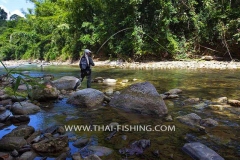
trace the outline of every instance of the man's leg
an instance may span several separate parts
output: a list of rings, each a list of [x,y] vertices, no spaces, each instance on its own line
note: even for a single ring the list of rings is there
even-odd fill
[[[80,77],[80,81],[82,82],[85,76],[84,72],[81,72]]]
[[[87,75],[87,88],[91,88],[91,74],[89,75]]]

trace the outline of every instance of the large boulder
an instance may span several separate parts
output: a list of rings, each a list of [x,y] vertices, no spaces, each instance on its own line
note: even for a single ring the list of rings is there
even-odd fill
[[[89,88],[85,88],[87,89],[80,90],[74,93],[68,98],[67,103],[73,104],[79,106],[79,107],[88,108],[97,108],[101,106],[104,100],[105,94],[100,91],[95,89]]]
[[[41,101],[45,101],[57,99],[59,95],[59,91],[54,87],[50,84],[42,85],[38,84],[40,85],[34,86],[29,95],[29,97],[33,100]]]
[[[75,90],[80,84],[81,83],[79,79],[73,76],[65,76],[63,77],[62,77],[59,79],[52,81],[53,85],[59,90]]]
[[[182,149],[183,149],[184,153],[185,152],[194,159],[199,160],[224,160],[224,158],[223,158],[214,151],[203,144],[199,142],[194,142],[192,143],[188,143],[184,145]]]
[[[4,137],[21,137],[28,138],[33,132],[34,134],[35,129],[31,126],[26,125],[22,125],[20,126],[19,126],[11,131],[11,132],[5,135]]]
[[[18,115],[27,115],[35,113],[39,111],[40,111],[40,107],[34,104],[27,102],[15,102],[12,107],[11,110],[13,114]]]
[[[2,150],[11,151],[15,149],[18,150],[23,146],[27,144],[27,141],[23,138],[25,137],[2,137],[4,138],[0,139],[0,150]]]
[[[143,82],[145,83],[137,83],[132,85],[125,89],[119,94],[115,94],[113,98],[110,102],[110,106],[115,107],[126,110],[127,111],[135,112],[143,114],[152,115],[157,115],[161,116],[167,114],[168,110],[165,104],[165,103],[160,95],[152,84],[148,82]]]

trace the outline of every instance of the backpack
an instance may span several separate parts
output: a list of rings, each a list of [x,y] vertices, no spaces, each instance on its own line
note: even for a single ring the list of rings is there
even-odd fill
[[[79,67],[80,65],[81,70],[85,70],[89,67],[87,61],[86,57],[82,57],[80,61]]]

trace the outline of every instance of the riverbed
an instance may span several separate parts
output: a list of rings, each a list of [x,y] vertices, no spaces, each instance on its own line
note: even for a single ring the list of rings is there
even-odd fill
[[[184,105],[183,101],[189,98],[199,98],[202,102],[207,103],[220,97],[226,97],[230,99],[238,99],[240,95],[240,86],[239,82],[240,76],[240,70],[236,69],[206,69],[202,68],[188,69],[138,69],[118,67],[114,65],[108,67],[100,66],[93,68],[93,78],[99,77],[117,79],[117,84],[113,86],[108,86],[101,83],[92,83],[92,88],[105,92],[112,90],[113,92],[120,91],[130,85],[136,83],[148,81],[154,85],[159,93],[164,93],[171,89],[178,88],[183,91],[178,98],[165,100],[169,113],[174,120],[169,122],[159,117],[146,116],[124,112],[107,105],[98,110],[90,111],[73,106],[66,103],[66,97],[60,100],[43,103],[47,107],[42,109],[39,113],[30,116],[32,120],[28,123],[36,129],[42,129],[55,124],[60,125],[106,125],[112,122],[116,122],[122,125],[149,125],[153,126],[162,125],[166,125],[175,126],[175,130],[167,131],[127,131],[119,132],[109,140],[104,139],[109,135],[109,132],[103,131],[72,131],[67,134],[79,137],[87,137],[92,139],[94,143],[114,149],[114,153],[105,159],[117,159],[126,158],[126,155],[121,155],[118,151],[136,140],[147,139],[151,140],[151,146],[146,150],[142,156],[132,156],[133,159],[170,159],[183,160],[191,158],[185,153],[181,149],[185,143],[199,141],[215,151],[221,156],[226,159],[240,159],[240,113],[239,109],[233,108],[220,111],[213,110],[207,107],[198,109],[190,105]],[[55,79],[65,76],[72,76],[79,77],[79,69],[77,65],[66,66],[62,65],[41,66],[33,64],[29,64],[16,68],[16,72],[30,71],[26,73],[32,77],[41,77],[42,75],[49,74],[53,75]],[[211,118],[218,121],[219,125],[212,128],[207,128],[204,134],[195,129],[180,123],[176,117],[190,113],[195,113],[204,118]],[[12,125],[0,131],[0,138],[17,126]],[[72,154],[79,150],[70,144]],[[84,80],[80,89],[86,88],[86,80]],[[159,151],[159,157],[153,154],[155,151]],[[81,150],[81,154],[84,155],[86,151]],[[5,71],[1,68],[0,72],[1,74]],[[122,138],[127,136],[126,140]]]

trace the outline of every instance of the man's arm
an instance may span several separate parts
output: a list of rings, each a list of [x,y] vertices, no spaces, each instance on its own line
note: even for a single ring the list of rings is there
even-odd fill
[[[95,66],[95,65],[91,57],[89,57],[89,64],[93,66]]]

